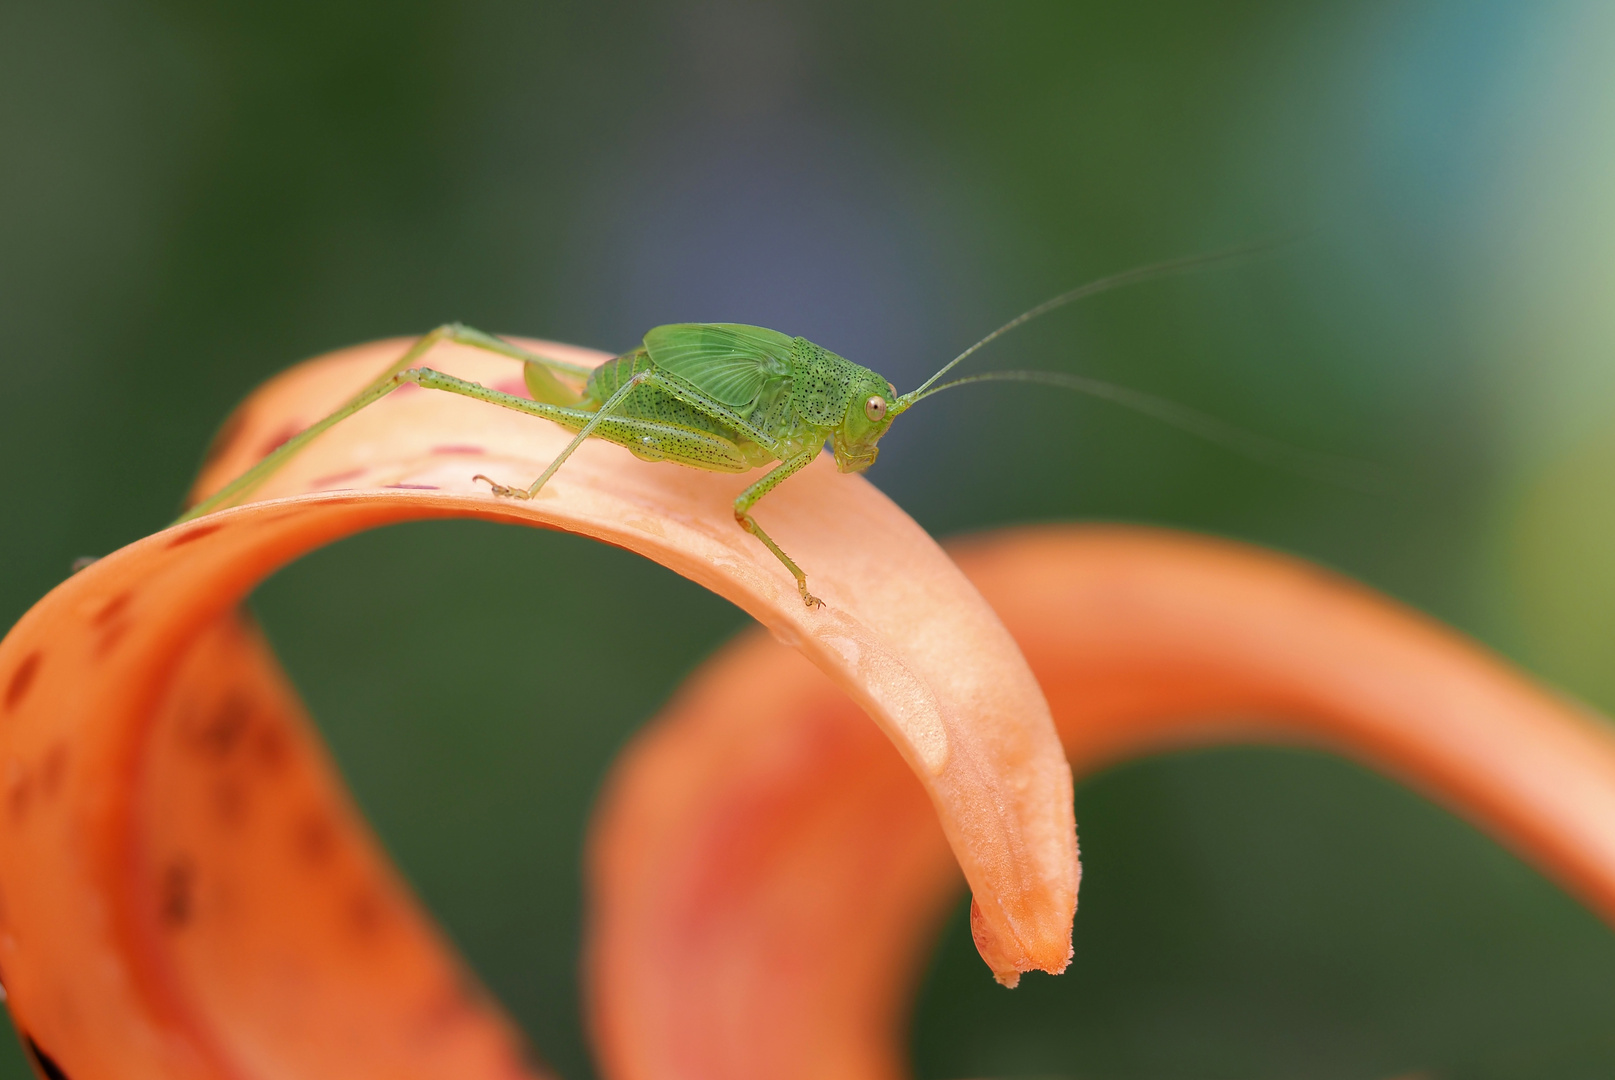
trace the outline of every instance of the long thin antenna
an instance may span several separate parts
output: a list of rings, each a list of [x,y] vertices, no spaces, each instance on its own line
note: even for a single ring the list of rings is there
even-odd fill
[[[1097,397],[1145,414],[1261,463],[1276,466],[1307,477],[1370,494],[1383,494],[1390,488],[1389,477],[1378,466],[1357,460],[1298,448],[1243,429],[1177,403],[1116,384],[1064,373],[1029,370],[1009,370],[981,373],[954,380],[920,394],[913,401],[968,383],[995,381],[1029,382],[1056,386]]]
[[[1081,299],[1128,285],[1235,262],[1280,248],[1291,242],[1291,238],[1286,237],[1247,243],[1209,253],[1187,256],[1135,268],[1096,280],[1045,301],[997,328],[955,357],[915,390],[901,396],[893,415],[909,407],[946,373],[986,345],[1014,329],[1040,316]]]

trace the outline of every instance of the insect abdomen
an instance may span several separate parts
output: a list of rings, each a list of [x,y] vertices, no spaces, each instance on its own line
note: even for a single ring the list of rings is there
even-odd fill
[[[617,409],[618,415],[656,420],[734,438],[735,432],[710,416],[671,396],[655,386],[643,385],[633,390]],[[656,370],[645,351],[641,350],[607,361],[591,373],[585,389],[582,408],[593,411],[601,407],[622,385],[639,372]]]
[[[636,387],[608,418],[595,430],[599,436],[624,446],[644,460],[668,461],[723,471],[744,471],[773,458],[725,424],[650,384]],[[655,369],[644,349],[606,361],[590,374],[580,408],[594,412],[637,372]]]
[[[607,419],[595,430],[599,436],[623,446],[645,461],[666,461],[713,471],[745,472],[757,464],[733,442],[721,436],[676,425],[640,420],[615,421]]]
[[[588,377],[584,392],[584,409],[596,409],[628,379],[641,370],[655,370],[644,349],[608,360],[593,370]]]

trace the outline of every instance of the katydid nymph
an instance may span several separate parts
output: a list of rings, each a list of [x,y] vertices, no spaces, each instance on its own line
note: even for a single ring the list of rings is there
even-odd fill
[[[967,382],[1002,380],[1046,382],[1102,396],[1260,456],[1294,456],[1290,452],[1176,405],[1110,384],[1052,372],[994,371],[936,385],[943,375],[995,338],[1057,307],[1122,285],[1233,260],[1272,245],[1258,245],[1151,265],[1103,278],[1048,300],[994,331],[949,362],[917,388],[901,395],[884,377],[801,337],[744,324],[692,323],[658,326],[646,334],[640,347],[591,368],[542,356],[492,335],[458,324],[444,324],[421,338],[348,403],[298,434],[179,519],[184,521],[236,503],[324,430],[407,384],[457,394],[550,420],[577,434],[530,486],[508,486],[478,474],[499,498],[532,499],[585,439],[595,437],[623,446],[638,457],[712,471],[740,473],[778,462],[736,498],[733,511],[738,525],[764,544],[793,576],[803,602],[811,608],[822,604],[809,590],[806,575],[756,521],[751,510],[773,488],[809,464],[829,442],[840,472],[863,472],[877,460],[878,444],[896,418],[925,397]],[[492,389],[418,364],[434,345],[447,340],[520,360],[531,399]]]

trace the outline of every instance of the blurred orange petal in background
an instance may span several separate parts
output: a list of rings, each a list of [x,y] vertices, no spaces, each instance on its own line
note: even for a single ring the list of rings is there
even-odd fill
[[[907,1010],[930,944],[961,883],[921,789],[840,692],[801,659],[754,632],[711,660],[621,760],[597,812],[590,864],[592,925],[586,967],[596,1054],[613,1080],[738,1080],[742,1078],[882,1080],[906,1076]],[[994,533],[958,545],[955,556],[1021,645],[1048,698],[1077,777],[1125,759],[1194,744],[1284,742],[1328,748],[1396,777],[1474,821],[1615,922],[1615,733],[1604,719],[1541,689],[1460,636],[1365,589],[1290,558],[1227,542],[1152,530],[1115,527],[1049,527]]]

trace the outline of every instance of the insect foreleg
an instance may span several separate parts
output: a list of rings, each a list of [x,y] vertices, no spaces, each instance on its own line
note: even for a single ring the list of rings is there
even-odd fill
[[[571,442],[563,449],[530,487],[525,490],[498,484],[490,478],[480,474],[472,479],[487,480],[496,495],[526,499],[533,499],[550,478],[583,442],[594,433],[597,427],[615,411],[633,390],[649,380],[648,373],[641,373],[631,378],[620,386],[601,406],[582,427]]]
[[[808,591],[805,574],[766,533],[751,516],[750,510],[760,499],[780,483],[812,462],[819,452],[820,447],[814,447],[781,463],[752,485],[735,500],[734,507],[735,518],[742,527],[762,542],[783,564],[797,581],[798,588],[804,602],[809,607],[818,607],[823,603]]]

